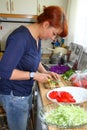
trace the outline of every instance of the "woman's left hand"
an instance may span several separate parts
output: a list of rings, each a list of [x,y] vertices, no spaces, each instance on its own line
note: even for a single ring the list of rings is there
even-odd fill
[[[50,74],[52,78],[56,80],[60,79],[60,75],[54,72],[49,71],[46,73]]]

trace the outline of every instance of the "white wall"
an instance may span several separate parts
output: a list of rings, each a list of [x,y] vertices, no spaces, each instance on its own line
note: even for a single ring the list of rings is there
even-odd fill
[[[77,1],[79,0],[68,0],[67,14],[68,25],[69,29],[69,33],[67,37],[66,41],[69,46],[70,42],[73,42],[75,29],[75,24],[76,18],[77,12],[76,14],[77,6]]]
[[[68,5],[67,14],[68,20],[69,30],[69,34],[66,40],[67,40],[67,43],[68,45],[72,42],[82,45],[87,52],[87,0],[68,0]]]

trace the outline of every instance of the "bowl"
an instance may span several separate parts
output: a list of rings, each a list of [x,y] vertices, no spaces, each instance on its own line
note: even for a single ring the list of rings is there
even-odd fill
[[[39,113],[39,117],[42,123],[46,124],[48,126],[62,128],[74,128],[81,127],[85,126],[86,128],[87,122],[87,106],[85,106],[85,107],[81,105],[71,104],[56,104],[52,103],[54,104],[49,104],[41,108]]]
[[[62,87],[62,85],[60,86],[59,84],[60,87],[59,88],[55,88],[51,90],[48,91],[46,97],[47,95],[47,99],[50,100],[50,101],[58,104],[59,103],[77,104],[82,103],[87,101],[87,89],[80,87],[70,86],[66,86]],[[55,92],[55,97],[54,95],[55,98],[51,98],[53,97],[49,95],[52,93],[53,93],[53,96]],[[73,100],[70,100],[70,95],[69,97],[70,94],[72,97],[71,99],[73,99],[76,101],[74,102],[71,101]],[[62,99],[66,99],[64,100],[66,101],[61,100],[63,101],[58,101],[58,97],[60,99],[61,98]],[[62,94],[59,92],[69,93],[69,95],[64,94]],[[56,92],[58,93],[56,95],[55,91]],[[69,99],[69,100],[65,100],[67,99]]]

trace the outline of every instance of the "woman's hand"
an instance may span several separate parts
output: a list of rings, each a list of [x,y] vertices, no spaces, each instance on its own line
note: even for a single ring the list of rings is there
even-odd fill
[[[38,69],[39,73],[40,71],[42,75],[42,73],[47,74],[48,74],[52,77],[50,78],[48,79],[57,80],[61,77],[57,74],[57,73],[49,71],[47,71],[44,67],[40,61],[40,63]],[[44,76],[45,76],[45,75],[44,74]],[[47,79],[47,76],[46,77]]]
[[[49,71],[46,73],[51,74],[49,75],[53,78],[52,79],[56,80],[60,79],[60,75],[58,75],[58,74],[54,72]]]
[[[34,80],[35,80],[42,83],[48,82],[49,79],[52,79],[52,75],[51,77],[50,73],[42,73],[36,72],[34,76]]]

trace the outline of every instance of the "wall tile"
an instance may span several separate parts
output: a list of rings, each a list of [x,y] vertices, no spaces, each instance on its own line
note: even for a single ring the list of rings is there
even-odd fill
[[[6,40],[8,36],[13,30],[21,25],[26,25],[29,23],[20,23],[6,22],[2,22],[1,24],[0,22],[0,26],[2,26],[2,31],[0,28],[0,38],[1,48],[4,49],[5,47]],[[52,48],[51,41],[52,40],[42,40],[42,53],[45,54],[43,53],[48,53],[48,54],[52,52],[47,49],[47,47],[48,47]]]

